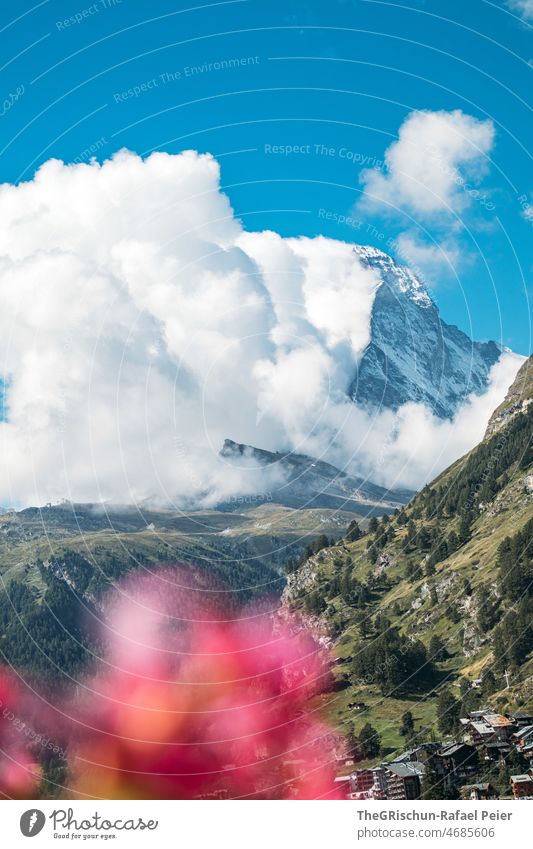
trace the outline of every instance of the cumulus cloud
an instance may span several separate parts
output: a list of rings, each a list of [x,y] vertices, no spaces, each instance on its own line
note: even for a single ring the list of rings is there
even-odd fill
[[[417,217],[430,218],[452,212],[460,213],[468,206],[479,182],[487,171],[487,158],[494,142],[494,126],[491,120],[481,121],[460,111],[416,111],[409,114],[400,128],[398,140],[392,143],[385,152],[385,173],[374,169],[367,169],[362,172],[361,179],[364,185],[363,203],[369,207],[380,207],[382,211],[404,211]]]
[[[533,0],[508,0],[508,4],[510,8],[522,14],[525,19],[529,20],[533,20]]]
[[[359,263],[349,244],[321,238],[284,239],[274,233],[245,233],[219,186],[219,164],[210,156],[189,151],[175,156],[156,152],[145,160],[124,150],[105,162],[70,166],[54,160],[44,164],[30,183],[0,186],[0,374],[6,387],[5,420],[0,423],[0,504],[39,504],[60,499],[127,502],[149,498],[180,505],[211,504],[237,493],[267,491],[280,481],[276,466],[261,474],[246,457],[236,468],[218,455],[225,437],[267,449],[292,449],[323,457],[353,472],[370,473],[382,483],[415,486],[435,471],[435,444],[440,445],[439,468],[476,442],[493,407],[500,401],[518,363],[508,354],[494,370],[491,393],[469,402],[454,423],[441,423],[417,405],[372,416],[354,406],[345,396],[355,365],[369,341],[372,304],[380,281],[377,272]]]
[[[340,464],[347,455],[357,458],[359,472],[379,484],[394,487],[403,486],[416,489],[428,482],[482,439],[490,415],[502,400],[524,358],[507,351],[491,369],[488,391],[480,396],[472,395],[458,411],[453,420],[438,419],[424,404],[406,403],[397,412],[382,410],[370,413],[353,405],[337,404],[331,407],[327,415],[329,427],[342,435],[330,448],[329,457]],[[326,432],[325,428],[318,437],[309,441],[310,450],[318,453],[326,448],[323,437]]]

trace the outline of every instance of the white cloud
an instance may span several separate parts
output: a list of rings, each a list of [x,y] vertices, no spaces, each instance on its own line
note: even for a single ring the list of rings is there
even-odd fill
[[[382,212],[406,212],[420,218],[430,218],[452,212],[459,213],[468,206],[479,182],[487,171],[487,157],[494,142],[494,126],[491,120],[481,121],[458,110],[450,111],[416,111],[409,114],[400,128],[398,140],[392,143],[385,152],[385,173],[374,169],[363,170],[361,177],[364,187],[363,203],[370,207],[380,207]]]
[[[124,151],[108,162],[68,166],[54,160],[45,164],[30,183],[0,186],[0,373],[7,381],[7,421],[0,423],[0,503],[39,504],[60,499],[134,501],[149,497],[184,504],[201,499],[208,505],[234,493],[268,491],[277,472],[271,468],[265,481],[245,460],[237,470],[218,456],[225,437],[269,449],[287,448],[319,454],[354,471],[370,470],[383,482],[414,486],[435,470],[433,438],[444,446],[441,466],[473,444],[513,375],[494,381],[495,393],[473,401],[453,424],[441,422],[416,405],[371,417],[348,402],[345,390],[353,374],[354,362],[368,344],[371,311],[378,280],[375,272],[359,264],[350,245],[322,238],[283,239],[275,233],[245,234],[219,186],[219,166],[211,156],[189,152],[174,156],[158,153],[144,159]]]
[[[280,343],[285,333],[289,342],[292,335],[305,335],[310,332],[320,334],[329,349],[344,344],[351,352],[352,358],[364,350],[370,340],[370,320],[373,301],[380,278],[375,272],[356,263],[350,245],[324,237],[283,239],[275,233],[243,233],[237,243],[257,262],[270,293],[280,326],[275,330]]]
[[[349,454],[357,460],[359,470],[371,480],[389,486],[417,488],[429,481],[482,439],[491,413],[502,401],[524,358],[507,351],[491,369],[488,391],[480,396],[472,395],[458,411],[453,421],[436,418],[423,404],[407,403],[396,412],[385,410],[370,414],[356,407],[336,405],[330,411],[332,429],[336,427],[343,436],[331,448],[332,461],[341,463]],[[309,447],[316,451],[324,450],[325,446],[320,437]]]
[[[520,13],[527,19],[533,19],[533,0],[508,0],[508,4],[510,8]]]

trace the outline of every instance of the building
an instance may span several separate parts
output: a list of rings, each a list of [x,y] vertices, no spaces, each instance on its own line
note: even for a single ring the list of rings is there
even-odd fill
[[[383,800],[388,798],[387,793],[388,792],[386,771],[383,766],[372,769],[374,782],[371,790],[372,798]]]
[[[491,742],[482,745],[479,749],[480,755],[483,760],[488,761],[496,762],[505,758],[511,750],[511,742]]]
[[[463,778],[476,769],[479,758],[475,747],[466,743],[454,743],[440,750],[438,755],[443,764],[443,768],[444,772],[458,778]]]
[[[522,728],[516,732],[512,735],[512,739],[517,749],[522,750],[526,747],[533,744],[533,725],[529,725]]]
[[[477,721],[482,720],[487,713],[494,713],[488,708],[484,708],[479,710],[469,712],[467,719]]]
[[[358,769],[351,774],[350,779],[350,789],[353,797],[360,798],[364,798],[364,794],[367,794],[373,788],[374,782],[374,770],[370,769]]]
[[[530,766],[533,765],[533,742],[527,744],[523,747],[519,749],[519,753],[529,762]]]
[[[469,739],[474,746],[479,746],[491,742],[495,742],[495,736],[494,729],[488,724],[482,720],[469,720],[468,724],[466,728]]]
[[[489,783],[475,783],[477,784],[464,785],[460,790],[461,799],[480,800],[489,800],[498,798],[498,795],[494,787]]]
[[[383,766],[372,768],[355,770],[349,777],[350,781],[349,793],[348,798],[358,800],[370,799],[383,800],[388,799],[388,790],[386,776],[386,772]]]
[[[494,735],[495,741],[505,741],[509,739],[516,728],[513,722],[507,717],[501,714],[493,713],[486,713],[483,721],[492,728]]]
[[[510,737],[517,727],[512,718],[496,712],[485,707],[484,709],[470,712],[467,719],[460,719],[461,723],[474,745],[479,745],[483,742],[489,742],[489,738],[492,734],[494,741],[504,741],[510,738]]]
[[[460,719],[465,734],[463,738],[443,744],[435,741],[419,742],[403,752],[392,761],[386,761],[374,768],[354,769],[349,776],[339,778],[337,783],[346,787],[346,798],[357,800],[381,799],[386,800],[415,800],[421,797],[424,776],[429,769],[432,779],[445,791],[459,787],[462,799],[485,800],[498,798],[498,791],[489,782],[467,783],[475,781],[477,771],[483,762],[502,763],[513,750],[519,753],[522,759],[524,774],[512,776],[510,782],[514,797],[518,799],[533,799],[533,723],[526,724],[532,717],[526,712],[504,715],[485,708]],[[338,752],[338,758],[345,767],[350,765],[346,759],[352,753]],[[349,705],[353,708],[361,702]]]
[[[385,769],[387,786],[387,798],[393,800],[412,800],[420,798],[421,792],[421,781],[425,771],[424,764],[416,761],[410,761],[405,763],[397,762],[383,764]]]
[[[510,782],[514,798],[517,799],[521,799],[533,797],[533,775],[530,771],[530,773],[518,775],[514,775],[510,777]]]
[[[438,752],[440,749],[442,744],[439,742],[426,742],[417,745],[407,750],[395,759],[394,762],[402,762],[417,761],[425,763],[432,759]]]
[[[515,726],[519,729],[523,728],[527,726],[533,726],[533,713],[529,712],[516,712],[508,715],[511,719]]]

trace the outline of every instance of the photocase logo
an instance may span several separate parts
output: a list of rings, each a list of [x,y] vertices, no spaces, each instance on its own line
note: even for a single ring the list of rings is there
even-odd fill
[[[23,835],[27,837],[33,837],[40,833],[44,826],[46,821],[45,813],[37,809],[30,809],[21,816],[20,823],[20,828]]]

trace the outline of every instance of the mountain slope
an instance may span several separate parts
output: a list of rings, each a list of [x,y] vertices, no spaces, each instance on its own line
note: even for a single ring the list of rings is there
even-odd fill
[[[362,516],[377,515],[388,512],[407,502],[413,493],[409,491],[399,491],[387,490],[359,477],[352,477],[330,464],[307,456],[290,452],[272,452],[239,443],[226,439],[220,454],[230,461],[237,462],[243,458],[254,461],[259,468],[277,467],[283,478],[283,482],[269,492],[269,501],[293,508],[320,508],[337,509],[357,513]],[[235,506],[235,501],[221,506],[226,507]]]
[[[367,705],[364,718],[377,728],[391,753],[404,745],[399,732],[402,712],[412,710],[419,739],[431,740],[442,736],[437,723],[437,700],[446,686],[466,711],[488,703],[497,709],[533,707],[533,601],[533,456],[532,452],[533,412],[532,405],[514,412],[496,433],[489,433],[482,443],[448,469],[393,517],[372,523],[369,532],[353,542],[346,539],[317,554],[287,579],[286,602],[317,618],[330,634],[338,660],[336,671],[339,687],[324,707],[342,728],[355,719],[350,705],[357,701]],[[510,389],[504,409],[514,409],[515,396],[529,397],[533,387],[532,358]]]
[[[502,404],[495,410],[489,421],[486,432],[486,438],[509,424],[511,418],[521,412],[525,412],[529,405],[533,399],[533,360],[530,356],[523,364],[517,374],[514,382]]]
[[[238,574],[241,568],[249,572],[252,584],[260,576],[278,577],[280,567],[289,554],[300,553],[311,540],[324,533],[333,538],[339,537],[353,516],[350,511],[312,510],[292,510],[273,503],[233,505],[233,511],[205,510],[185,513],[168,509],[153,509],[66,503],[59,505],[5,512],[0,517],[0,576],[3,582],[31,575],[38,581],[34,566],[37,561],[60,562],[65,552],[77,552],[90,564],[108,556],[115,557],[121,572],[129,571],[144,562],[165,562],[181,560],[206,568],[225,572],[233,585],[238,586]]]
[[[286,583],[281,566],[289,557],[298,557],[319,537],[325,542],[338,538],[353,517],[353,513],[326,509],[294,510],[271,503],[244,505],[231,512],[209,510],[186,513],[170,510],[65,503],[57,506],[9,511],[0,516],[0,657],[28,679],[37,680],[39,687],[70,686],[93,661],[93,625],[106,593],[122,577],[136,570],[147,571],[178,562],[188,564],[193,581],[197,575],[212,592],[222,586],[222,598],[226,604],[231,597],[237,606],[265,596],[279,597]]]
[[[454,326],[448,325],[441,319],[437,308],[421,283],[409,269],[399,265],[388,255],[372,247],[355,246],[354,251],[363,264],[378,271],[382,281],[377,291],[372,311],[371,326],[371,340],[358,365],[349,393],[353,400],[360,403],[394,409],[409,401],[424,403],[440,418],[452,417],[460,404],[472,393],[481,394],[487,386],[489,370],[500,357],[501,351],[495,342],[480,343],[471,341],[467,335]]]
[[[342,534],[356,513],[364,525],[368,516],[391,512],[408,499],[410,493],[392,493],[361,480],[350,478],[332,466],[301,455],[271,453],[226,441],[222,454],[230,461],[253,461],[261,468],[279,467],[281,482],[278,490],[238,497],[214,510],[181,511],[144,506],[98,505],[66,502],[58,505],[4,512],[0,516],[0,652],[21,672],[68,686],[71,678],[90,661],[91,634],[86,628],[88,612],[101,601],[102,595],[126,573],[178,561],[186,563],[206,581],[234,592],[235,598],[241,604],[267,595],[280,597],[285,581],[282,564],[290,558],[301,558],[316,540],[322,547]],[[38,650],[32,640],[32,633],[40,635]]]

